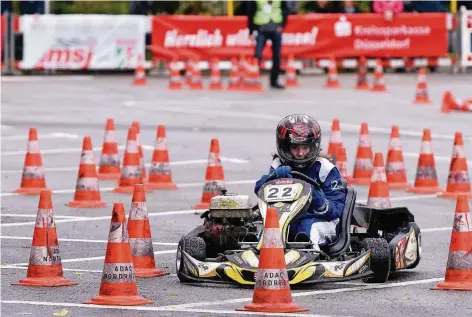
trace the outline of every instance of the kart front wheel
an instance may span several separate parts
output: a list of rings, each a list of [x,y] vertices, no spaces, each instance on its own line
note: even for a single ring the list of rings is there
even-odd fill
[[[388,279],[391,268],[390,249],[388,243],[385,239],[381,238],[367,238],[362,241],[362,250],[371,252],[370,263],[370,268],[374,275],[363,279],[364,282],[369,283],[385,283]]]
[[[181,282],[191,282],[192,280],[188,278],[184,274],[184,256],[182,252],[183,251],[188,254],[193,258],[200,261],[204,261],[206,257],[206,245],[204,240],[200,237],[190,236],[192,237],[183,237],[180,241],[177,248],[176,261],[176,268],[177,276]]]

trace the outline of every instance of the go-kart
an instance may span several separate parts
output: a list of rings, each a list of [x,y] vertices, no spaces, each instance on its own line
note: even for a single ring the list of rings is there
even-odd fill
[[[203,282],[230,283],[242,285],[253,285],[258,266],[263,226],[266,213],[268,207],[277,209],[284,248],[286,265],[290,284],[309,284],[323,282],[336,282],[362,278],[366,282],[381,283],[386,282],[391,272],[403,269],[412,269],[419,264],[421,257],[421,234],[413,216],[406,207],[382,209],[370,208],[356,202],[357,191],[351,187],[343,186],[346,193],[345,207],[337,227],[337,239],[324,247],[314,249],[307,234],[290,234],[290,223],[310,207],[312,196],[312,186],[319,186],[317,182],[303,174],[292,171],[293,178],[269,179],[258,192],[258,204],[252,208],[249,196],[245,195],[228,194],[224,189],[222,194],[211,199],[210,208],[201,215],[204,223],[182,237],[178,244],[176,256],[176,271],[180,282]]]

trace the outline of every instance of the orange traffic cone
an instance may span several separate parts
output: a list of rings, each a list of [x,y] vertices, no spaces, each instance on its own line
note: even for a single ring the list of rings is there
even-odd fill
[[[189,87],[192,90],[202,90],[203,88],[202,77],[199,60],[194,60],[192,63],[192,67],[190,80]]]
[[[11,285],[34,286],[46,286],[51,287],[76,285],[78,284],[64,278],[63,271],[59,249],[53,209],[50,190],[46,189],[41,191],[36,221],[30,255],[27,273],[27,277]]]
[[[443,95],[442,103],[441,108],[441,112],[443,113],[447,113],[458,108],[458,104],[456,99],[455,99],[450,91],[445,91]]]
[[[367,81],[368,71],[367,62],[365,57],[361,56],[359,60],[358,69],[358,73],[356,85],[355,89],[358,90],[368,90],[369,88],[368,79]]]
[[[260,252],[258,268],[255,278],[255,284],[252,302],[244,306],[244,308],[236,309],[238,311],[248,311],[277,313],[305,312],[309,310],[304,308],[292,302],[291,292],[284,254],[284,247],[282,241],[277,209],[273,208],[268,208],[267,210]]]
[[[382,153],[375,153],[374,164],[368,197],[367,206],[374,208],[390,208],[391,206],[389,191]]]
[[[391,127],[391,132],[389,148],[387,156],[386,171],[386,175],[389,188],[394,189],[407,189],[411,187],[407,180],[402,147],[400,141],[399,127],[395,125]]]
[[[244,79],[243,90],[247,91],[256,92],[263,92],[263,89],[260,76],[260,69],[258,60],[256,58],[252,58],[248,64],[246,66],[245,77]]]
[[[128,231],[135,276],[140,277],[155,277],[167,275],[169,274],[155,267],[154,253],[150,226],[147,209],[144,185],[140,184],[135,184],[133,195],[127,226]]]
[[[107,204],[101,200],[100,192],[98,182],[96,168],[93,156],[93,149],[91,139],[88,135],[83,140],[83,144],[76,188],[74,196],[74,200],[66,204],[66,206],[78,208],[97,208],[106,207]]]
[[[222,82],[221,73],[219,64],[219,60],[216,58],[214,58],[211,63],[210,66],[211,71],[210,78],[209,90],[221,90],[223,89]]]
[[[213,197],[221,194],[221,189],[225,189],[223,165],[221,165],[220,154],[220,148],[218,139],[214,138],[211,142],[207,168],[206,167],[205,183],[203,187],[203,191],[200,204],[199,203],[192,208],[197,209],[204,209],[208,208],[210,203],[210,199]]]
[[[384,76],[383,65],[381,60],[377,58],[374,73],[374,83],[370,91],[383,92],[387,91],[387,89],[385,85]]]
[[[227,88],[227,90],[240,90],[242,82],[241,79],[241,69],[238,62],[236,58],[233,57],[231,60],[231,70],[229,76],[229,80]]]
[[[184,81],[186,86],[190,87],[191,83],[192,74],[194,66],[194,61],[190,59],[190,61],[189,59],[185,65],[185,79]]]
[[[175,57],[169,64],[170,75],[170,79],[168,87],[169,90],[182,90],[183,88],[183,82],[180,74],[180,70],[178,68],[178,61]]]
[[[133,193],[135,184],[141,184],[142,182],[140,163],[139,150],[138,152],[137,135],[136,137],[137,132],[135,127],[130,127],[128,130],[128,134],[126,147],[123,160],[123,165],[121,170],[121,174],[118,186],[112,192],[125,193]]]
[[[286,67],[286,76],[285,87],[298,87],[299,85],[297,80],[295,62],[293,55],[290,55],[287,62]]]
[[[447,198],[456,198],[460,195],[464,195],[470,198],[472,198],[471,184],[468,170],[467,161],[465,154],[463,137],[461,132],[456,132],[455,135],[454,143],[451,160],[447,186],[446,191],[441,194],[440,197]]]
[[[138,60],[138,65],[136,66],[134,79],[133,84],[135,86],[146,86],[147,84],[145,70],[143,63],[143,60],[142,55],[139,55]]]
[[[136,137],[137,142],[138,146],[138,150],[140,159],[140,166],[142,182],[144,183],[146,179],[146,170],[144,162],[144,157],[142,145],[140,139],[140,123],[137,121],[133,121],[132,123],[132,127],[135,127],[137,132]]]
[[[435,164],[434,154],[433,153],[431,144],[432,142],[431,133],[430,129],[424,129],[423,134],[420,152],[416,174],[415,185],[407,190],[410,192],[417,193],[433,193],[442,192],[443,190],[439,187],[437,174]]]
[[[341,86],[338,80],[338,75],[336,61],[334,57],[330,57],[330,63],[328,69],[327,80],[325,86],[325,88],[340,88]]]
[[[123,203],[114,203],[111,221],[106,253],[99,294],[91,299],[84,302],[86,304],[131,306],[154,303],[154,302],[138,295],[136,280],[128,234],[126,227],[126,217]]]
[[[343,144],[341,135],[340,124],[339,119],[333,119],[332,123],[331,132],[328,148],[328,155],[335,156],[336,156],[337,150],[342,147],[343,147]]]
[[[338,149],[337,147],[336,158],[336,166],[338,169],[341,175],[348,183],[352,183],[352,177],[349,173],[348,170],[348,166],[346,150],[344,147],[339,147]]]
[[[370,185],[373,168],[373,155],[371,142],[367,123],[362,123],[361,126],[359,141],[356,157],[354,171],[352,180],[353,184],[366,185]]]
[[[461,290],[472,291],[472,251],[472,219],[470,213],[467,196],[461,194],[457,199],[451,238],[450,243],[449,252],[444,282],[439,283],[433,290]]]
[[[157,129],[157,133],[155,147],[152,160],[152,163],[149,174],[149,179],[147,185],[149,188],[158,189],[177,189],[177,185],[172,182],[172,175],[171,170],[169,164],[169,157],[166,140],[166,130],[164,125],[159,125]]]
[[[29,133],[26,156],[25,154],[24,166],[20,188],[17,189],[13,192],[21,194],[34,195],[40,194],[43,189],[46,189],[46,185],[39,146],[39,142],[36,128],[30,128]]]
[[[415,104],[431,104],[431,102],[429,98],[428,89],[426,78],[426,73],[425,68],[420,68],[419,71],[417,79],[417,84],[415,100],[412,102]]]
[[[113,119],[109,118],[106,123],[105,134],[99,166],[98,179],[106,180],[115,179],[119,179],[120,175],[120,162],[118,149],[118,145],[116,141],[114,131],[115,131],[115,127]]]

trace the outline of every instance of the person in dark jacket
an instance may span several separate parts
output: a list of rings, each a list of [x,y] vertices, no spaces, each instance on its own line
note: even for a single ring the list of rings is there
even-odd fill
[[[270,87],[278,89],[283,89],[284,87],[278,83],[278,79],[280,71],[282,40],[282,32],[287,22],[287,17],[289,13],[289,10],[285,1],[277,0],[258,0],[254,1],[248,1],[247,6],[248,26],[251,36],[256,39],[255,57],[259,60],[260,64],[262,60],[262,52],[265,46],[267,40],[271,40],[272,46],[272,67],[270,77]]]
[[[277,153],[274,157],[268,173],[262,176],[260,180],[256,182],[254,191],[256,195],[262,186],[270,177],[281,178],[291,178],[291,170],[300,172],[315,180],[320,186],[312,186],[312,198],[310,208],[296,219],[292,223],[289,229],[291,234],[297,239],[297,234],[304,233],[310,237],[315,249],[327,244],[336,238],[336,228],[344,208],[346,196],[345,186],[340,172],[327,158],[320,156],[321,129],[317,121],[308,115],[300,114],[293,114],[282,119],[279,123],[276,130],[276,137]]]

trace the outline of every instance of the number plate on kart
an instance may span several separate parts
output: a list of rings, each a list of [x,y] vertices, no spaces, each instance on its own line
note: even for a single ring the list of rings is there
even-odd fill
[[[270,184],[265,187],[264,192],[264,201],[269,202],[288,201],[292,201],[296,199],[300,190],[300,184],[288,184],[274,185]]]

